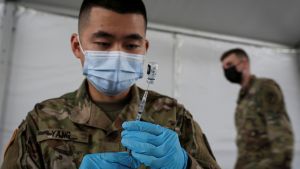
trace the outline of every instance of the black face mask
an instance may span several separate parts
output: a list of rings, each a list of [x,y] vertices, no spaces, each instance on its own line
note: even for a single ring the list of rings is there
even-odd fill
[[[225,69],[224,68],[224,73],[227,80],[233,83],[239,83],[239,85],[242,81],[242,72],[237,71],[236,66],[232,66],[232,67]]]

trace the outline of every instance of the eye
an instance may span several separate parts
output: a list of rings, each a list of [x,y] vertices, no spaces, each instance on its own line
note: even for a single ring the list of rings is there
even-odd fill
[[[225,65],[228,67],[234,66],[233,65],[233,63],[230,62]]]
[[[107,42],[96,42],[94,43],[98,45],[96,46],[99,46],[101,48],[109,48],[111,45],[111,43]]]
[[[134,44],[127,44],[126,47],[127,50],[134,50],[140,47],[140,45]]]

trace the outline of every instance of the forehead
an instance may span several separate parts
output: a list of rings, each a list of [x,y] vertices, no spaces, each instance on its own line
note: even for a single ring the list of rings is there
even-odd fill
[[[237,54],[231,54],[227,56],[222,62],[223,68],[228,68],[239,63],[240,59],[235,55]]]
[[[85,24],[86,29],[89,29],[87,31],[91,32],[96,31],[104,31],[112,33],[138,33],[142,35],[146,35],[145,34],[146,27],[144,18],[142,14],[134,13],[124,13],[126,14],[119,13],[100,7],[92,7],[90,11],[88,20],[86,26]]]
[[[221,62],[226,63],[230,63],[228,62],[232,63],[236,62],[240,60],[236,55],[236,53],[235,55],[234,53],[229,55]]]

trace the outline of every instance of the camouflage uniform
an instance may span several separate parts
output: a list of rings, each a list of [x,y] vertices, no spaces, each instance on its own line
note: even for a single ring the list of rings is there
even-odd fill
[[[32,169],[72,169],[78,168],[84,155],[88,153],[113,152],[126,151],[120,142],[121,139],[120,134],[122,130],[121,124],[125,121],[135,120],[137,113],[139,101],[144,91],[136,86],[131,87],[131,98],[128,103],[123,109],[113,122],[104,111],[94,103],[91,100],[86,89],[87,84],[86,80],[77,91],[62,96],[62,97],[45,101],[36,105],[34,109],[28,115],[26,119],[19,127],[15,137],[9,145],[4,157],[4,162],[1,169],[29,168]],[[181,105],[175,100],[151,91],[148,95],[148,99],[142,120],[162,125],[179,133],[180,142],[189,154],[189,167],[195,169],[219,169],[207,141],[198,124],[192,119],[192,115]],[[139,168],[146,168],[142,166]]]
[[[241,89],[238,100],[235,116],[235,120],[237,131],[238,158],[235,169],[290,169],[293,153],[293,146],[294,142],[292,129],[290,120],[286,111],[284,100],[280,87],[273,80],[260,78],[252,76],[250,81],[250,85],[245,89]]]

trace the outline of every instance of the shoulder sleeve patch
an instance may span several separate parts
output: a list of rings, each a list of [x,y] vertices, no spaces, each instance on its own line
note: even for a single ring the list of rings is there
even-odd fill
[[[277,86],[273,85],[266,85],[263,90],[264,96],[264,100],[267,104],[271,105],[278,104],[282,98],[282,95],[280,90]]]

